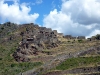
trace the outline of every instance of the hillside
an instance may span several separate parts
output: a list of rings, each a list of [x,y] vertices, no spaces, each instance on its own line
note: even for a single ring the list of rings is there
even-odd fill
[[[70,35],[63,35],[62,33],[58,33],[57,30],[52,30],[51,28],[41,27],[40,27],[36,24],[32,23],[26,24],[22,24],[20,25],[9,22],[7,22],[3,24],[0,24],[0,75],[23,75],[64,75],[72,74],[73,75],[79,74],[80,75],[99,75],[100,73],[100,35],[98,34],[90,38],[86,39],[85,40],[85,36],[82,36],[74,37]]]

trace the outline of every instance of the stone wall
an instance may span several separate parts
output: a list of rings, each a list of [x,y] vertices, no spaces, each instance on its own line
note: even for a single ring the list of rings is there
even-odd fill
[[[41,72],[43,72],[43,73],[55,67],[59,64],[66,60],[67,59],[74,57],[77,57],[85,55],[89,53],[91,53],[91,51],[100,52],[100,45],[96,47],[93,47],[83,50],[78,51],[74,53],[64,54],[58,56],[54,58],[53,59],[52,61],[47,63],[43,65],[38,69],[34,69],[29,71],[24,72],[23,75],[37,75]],[[98,72],[100,72],[100,66],[96,67],[92,68],[93,67],[87,68],[79,68],[67,71],[67,73],[78,73],[76,72],[80,73],[82,72],[85,73],[86,72],[87,73],[91,71]],[[60,61],[58,63],[55,61]],[[20,73],[19,75],[21,75]]]
[[[85,73],[83,74],[88,73],[100,72],[100,66],[96,66],[98,67],[86,67],[78,68],[66,71],[65,73],[68,74],[76,74]]]
[[[85,36],[78,36],[77,39],[85,39]]]
[[[58,46],[60,43],[57,36],[58,32],[55,30],[50,29],[52,28],[40,27],[33,25],[28,24],[24,24],[25,26],[25,28],[23,29],[26,29],[19,34],[22,36],[22,40],[19,45],[18,49],[19,51],[14,52],[14,54],[13,55],[16,60],[16,61],[21,62],[19,61],[25,62],[31,60],[27,58],[24,57],[27,57],[29,55],[38,55],[39,50],[40,52],[45,49],[49,49],[53,48],[58,47]],[[23,56],[20,56],[21,53]],[[20,26],[23,27],[23,26],[24,25]]]

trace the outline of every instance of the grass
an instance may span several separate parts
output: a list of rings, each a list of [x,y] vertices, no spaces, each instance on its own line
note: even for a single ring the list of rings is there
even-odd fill
[[[24,72],[28,70],[33,69],[33,68],[41,65],[43,63],[39,62],[34,62],[36,63],[29,62],[17,63],[11,62],[13,63],[9,62],[10,63],[6,62],[0,62],[0,75],[15,75],[21,72]]]
[[[83,57],[73,58],[67,59],[67,60],[63,62],[55,68],[58,70],[66,70],[72,68],[76,68],[80,66],[87,66],[91,64],[95,64],[100,62],[100,56],[92,57],[93,56],[89,57]]]
[[[43,64],[40,62],[23,62],[19,63],[15,61],[12,55],[16,50],[16,49],[18,45],[19,40],[20,42],[20,38],[13,40],[1,43],[0,44],[0,75],[15,75],[21,72],[22,72],[35,68],[33,67],[37,67],[41,65]]]
[[[25,27],[21,27],[21,28],[16,30],[16,27],[13,26],[13,28],[8,27],[2,28],[1,29],[3,30],[0,30],[0,33],[3,37],[4,38],[0,37],[0,75],[14,75],[19,73],[22,72],[32,69],[35,67],[36,67],[42,64],[41,62],[35,62],[35,59],[33,62],[29,62],[19,63],[15,61],[12,55],[16,50],[17,46],[18,48],[18,44],[21,40],[23,38],[19,35],[18,35],[21,32],[26,30],[26,28]],[[42,54],[38,56],[41,57],[43,56],[44,57],[44,54],[56,56],[60,54],[64,53],[68,54],[67,53],[76,51],[81,50],[83,50],[95,45],[99,43],[100,45],[100,42],[98,41],[88,42],[84,40],[75,40],[75,42],[72,38],[72,40],[68,40],[63,38],[58,39],[62,41],[62,42],[59,46],[59,47],[51,49],[52,50],[43,50],[43,55]],[[58,66],[57,65],[56,69],[60,69],[62,70],[76,67],[82,65],[87,65],[92,63],[96,63],[100,61],[100,57],[88,57],[84,58],[80,57],[81,58],[72,58],[67,60]],[[6,38],[12,37],[10,36],[14,36],[14,39],[10,40],[4,42],[3,40]],[[33,27],[29,25],[28,24],[28,28],[34,29],[34,27]],[[36,55],[35,57],[37,58]],[[17,34],[15,33],[19,33]],[[9,33],[6,33],[7,32]],[[36,63],[33,63],[34,62]]]
[[[3,44],[0,45],[0,75],[15,75],[21,72],[23,72],[34,68],[35,67],[42,65],[42,63],[40,62],[33,62],[35,63],[31,62],[23,62],[19,63],[15,61],[12,55],[14,51],[15,51],[18,44],[17,45],[17,41],[13,41],[13,44],[10,40],[10,42],[7,42],[5,45]]]

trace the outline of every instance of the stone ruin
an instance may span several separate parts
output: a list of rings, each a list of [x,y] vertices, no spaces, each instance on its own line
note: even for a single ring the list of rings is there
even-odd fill
[[[71,35],[65,35],[64,38],[69,39],[81,39],[79,40],[85,39],[85,36],[79,36],[75,37]]]
[[[97,36],[92,36],[91,38],[87,38],[88,41],[100,40],[100,34],[95,35]]]
[[[60,37],[63,37],[69,39],[85,39],[85,36],[82,36],[74,37],[70,35],[67,35],[63,36],[63,33],[58,33],[57,30],[53,30],[50,28],[43,27],[39,27],[37,24],[31,23],[29,24],[25,24],[17,26],[20,28],[18,28],[19,30],[22,29],[20,34],[22,37],[22,38],[21,42],[20,42],[18,47],[16,51],[15,53],[14,51],[13,57],[14,57],[16,61],[21,62],[19,61],[25,62],[30,60],[28,57],[28,56],[33,55],[38,55],[38,52],[42,52],[44,50],[53,48],[58,47],[58,46],[61,42],[57,39]],[[98,34],[97,39],[100,39],[100,37]]]
[[[15,51],[13,55],[15,59],[15,60],[19,62],[19,61],[26,62],[24,61],[29,61],[30,59],[26,56],[33,55],[38,55],[38,52],[42,52],[42,50],[49,49],[53,48],[58,47],[58,46],[60,42],[57,37],[57,33],[58,34],[56,30],[53,31],[52,29],[44,27],[41,27],[33,25],[33,30],[31,25],[30,29],[25,23],[25,28],[27,29],[19,34],[22,36],[22,40],[19,44],[19,46],[17,50],[16,49],[16,53]],[[20,27],[24,27],[22,26],[24,25],[20,26]],[[30,25],[29,23],[28,25]]]
[[[90,73],[91,75],[100,75],[98,74],[93,74],[94,73],[99,73],[100,71],[100,66],[95,66],[97,67],[89,67],[77,68],[70,70],[66,71],[66,74],[79,74],[83,73],[85,75],[89,75],[86,73]],[[91,73],[92,73],[92,74],[91,74]]]
[[[62,38],[63,38],[64,34],[63,36],[63,33],[58,33],[57,37]]]
[[[65,35],[64,38],[68,39],[72,39],[72,36],[70,35]]]
[[[85,39],[85,36],[78,36],[77,39]]]

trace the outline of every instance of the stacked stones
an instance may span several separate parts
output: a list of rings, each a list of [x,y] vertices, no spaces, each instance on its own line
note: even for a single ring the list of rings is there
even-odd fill
[[[65,35],[64,38],[69,39],[81,39],[79,40],[85,39],[85,36],[80,36],[74,37],[71,35]]]
[[[18,61],[24,61],[22,62],[27,61],[29,61],[28,57],[26,56],[31,55],[37,55],[38,53],[39,52],[40,52],[45,49],[48,49],[58,47],[59,42],[57,36],[57,31],[56,30],[52,31],[52,29],[44,27],[40,27],[36,25],[37,26],[34,25],[30,27],[27,27],[27,25],[25,25],[26,29],[25,31],[20,33],[21,37],[22,35],[22,40],[19,44],[19,46],[17,50],[13,55],[17,62]],[[32,28],[33,26],[33,30]]]
[[[73,37],[72,35],[65,35],[64,38],[69,39],[77,39],[77,37]]]
[[[77,39],[85,39],[85,36],[78,36]]]

